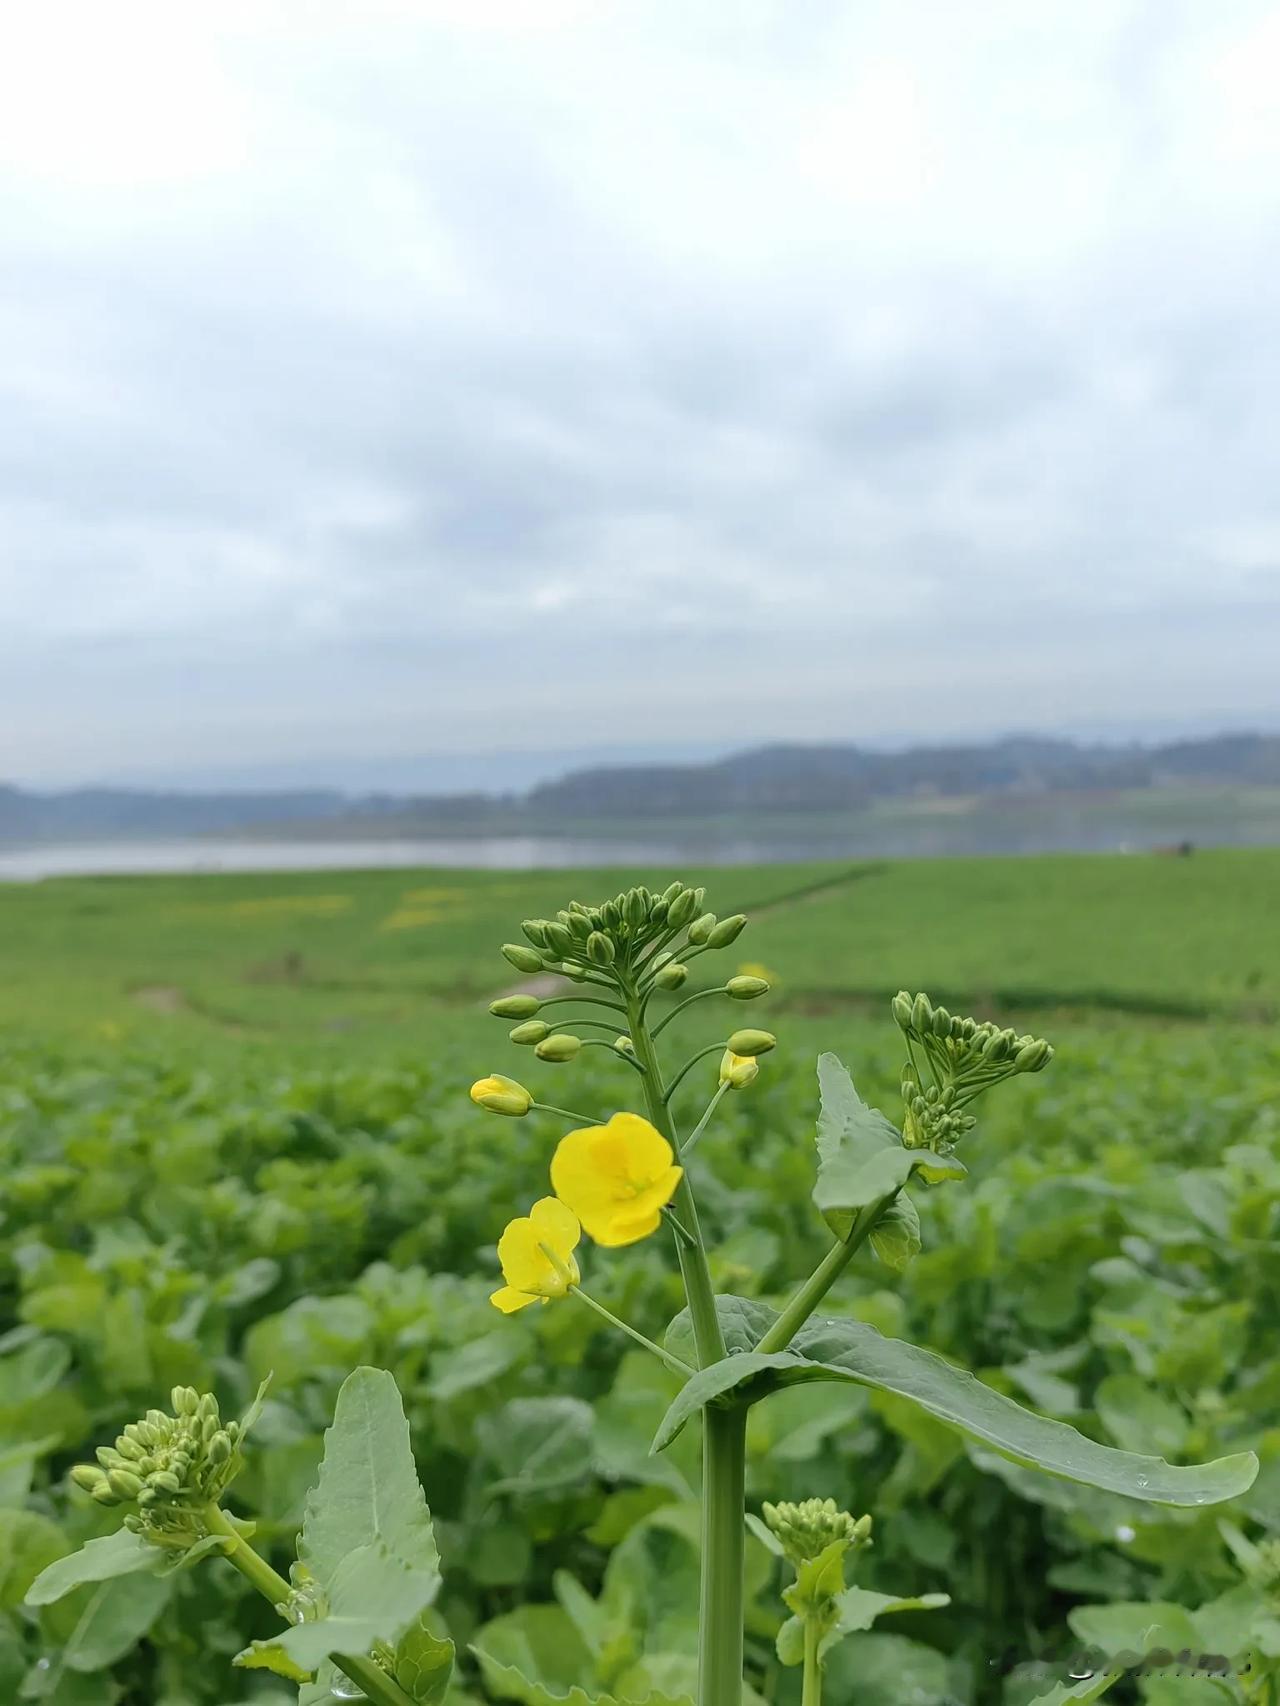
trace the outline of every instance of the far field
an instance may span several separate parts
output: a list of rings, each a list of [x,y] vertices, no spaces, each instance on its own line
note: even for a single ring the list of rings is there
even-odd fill
[[[525,916],[545,914],[572,897],[601,898],[638,879],[660,886],[680,871],[471,872],[434,870],[76,879],[0,887],[0,1023],[14,1036],[78,1050],[265,1052],[274,1057],[404,1056],[482,1037],[500,1042],[483,1010],[487,999],[519,982],[497,954]],[[1241,849],[1190,854],[1084,855],[737,867],[699,874],[718,913],[746,910],[752,921],[731,958],[765,967],[778,988],[771,1012],[832,1020],[868,1011],[900,986],[925,987],[938,999],[995,1013],[1068,1011],[1087,1021],[1118,1013],[1154,1020],[1232,1019],[1264,1024],[1280,1013],[1280,850]]]

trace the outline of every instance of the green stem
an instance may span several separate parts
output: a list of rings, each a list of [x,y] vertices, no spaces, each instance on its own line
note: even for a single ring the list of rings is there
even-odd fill
[[[858,1214],[847,1238],[834,1246],[786,1306],[780,1316],[755,1347],[756,1351],[767,1354],[784,1351],[847,1266],[852,1257],[866,1240],[897,1194],[896,1190]]]
[[[617,1002],[586,996],[570,994],[548,998],[541,1000],[539,1010],[549,1007],[572,1004],[602,1007],[625,1016],[626,1008]]]
[[[731,1086],[728,1082],[723,1082],[718,1087],[697,1125],[692,1132],[683,1142],[680,1149],[680,1156],[682,1160],[690,1154],[706,1129],[720,1102]]]
[[[569,1289],[600,1316],[658,1358],[672,1372],[686,1379],[692,1378],[695,1371],[680,1359],[671,1354],[614,1314],[578,1286],[573,1286]]]
[[[743,1688],[745,1508],[745,1443],[747,1412],[745,1406],[720,1407],[712,1405],[703,1409],[703,1543],[700,1629],[699,1706],[741,1706]]]
[[[711,1277],[694,1198],[686,1169],[677,1188],[673,1202],[676,1213],[694,1242],[677,1241],[677,1251],[692,1323],[699,1367],[704,1367],[722,1359],[727,1352],[719,1320]],[[630,1030],[637,1057],[645,1069],[641,1082],[651,1123],[667,1140],[678,1155],[680,1144],[671,1117],[653,1042],[641,1016],[639,998],[628,999]]]
[[[531,1108],[535,1110],[547,1112],[568,1120],[573,1124],[590,1127],[603,1123],[596,1117],[582,1114],[539,1101],[532,1101]]]
[[[287,1604],[293,1591],[290,1583],[270,1566],[243,1537],[219,1506],[210,1503],[203,1512],[206,1526],[211,1534],[216,1534],[230,1542],[222,1554],[246,1577],[254,1588],[274,1605]]]
[[[683,1000],[670,1011],[653,1027],[652,1034],[655,1038],[675,1019],[691,1005],[712,996],[725,994],[725,987],[721,985],[696,992]]]
[[[683,1063],[666,1089],[664,1099],[668,1103],[681,1082],[691,1069],[702,1060],[713,1054],[723,1054],[726,1044],[722,1041],[708,1045],[693,1055]]]
[[[803,1685],[801,1706],[821,1706],[822,1688],[822,1672],[819,1657],[820,1631],[817,1620],[811,1617],[806,1619],[804,1627],[804,1658]]]
[[[240,1534],[233,1523],[216,1504],[209,1504],[203,1513],[208,1530],[230,1542],[222,1555],[275,1607],[287,1603],[292,1593],[291,1585],[267,1563]],[[377,1706],[414,1706],[411,1697],[369,1657],[330,1654],[331,1662],[363,1691],[367,1698]]]

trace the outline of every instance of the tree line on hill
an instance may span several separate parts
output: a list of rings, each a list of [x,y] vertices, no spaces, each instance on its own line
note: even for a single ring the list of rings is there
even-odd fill
[[[493,834],[608,818],[677,820],[734,814],[821,814],[859,811],[883,799],[1025,797],[1055,793],[1094,793],[1196,786],[1280,787],[1280,736],[1241,733],[1153,746],[1082,745],[1071,741],[1022,737],[969,745],[919,747],[890,753],[845,743],[769,745],[705,763],[608,766],[579,769],[520,795],[473,793],[442,795],[349,794],[338,790],[199,792],[92,787],[46,792],[0,785],[0,842],[67,841],[104,838],[139,839],[273,832],[288,836],[376,833],[426,834],[462,829]]]

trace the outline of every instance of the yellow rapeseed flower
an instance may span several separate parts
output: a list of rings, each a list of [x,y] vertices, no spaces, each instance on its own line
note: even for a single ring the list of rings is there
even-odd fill
[[[516,1081],[501,1075],[493,1074],[475,1082],[470,1088],[470,1098],[477,1105],[489,1111],[513,1117],[520,1117],[528,1112],[533,1100],[531,1093]]]
[[[645,1238],[659,1227],[662,1208],[670,1201],[683,1175],[669,1143],[646,1119],[630,1113],[617,1113],[603,1126],[574,1131],[560,1141],[551,1164],[551,1180],[558,1197],[574,1212],[589,1235],[602,1246],[620,1247]]]
[[[726,1049],[722,1057],[719,1070],[719,1082],[735,1089],[744,1087],[753,1082],[759,1071],[758,1061],[753,1057],[735,1054],[732,1050]]]
[[[534,1303],[564,1297],[581,1276],[574,1254],[582,1232],[577,1218],[564,1203],[550,1196],[534,1203],[529,1215],[509,1222],[497,1245],[505,1285],[490,1296],[492,1304],[507,1315]]]

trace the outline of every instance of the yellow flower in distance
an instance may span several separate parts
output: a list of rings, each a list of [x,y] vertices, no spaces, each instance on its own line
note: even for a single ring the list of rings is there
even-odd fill
[[[551,1164],[551,1183],[561,1201],[569,1206],[593,1240],[605,1247],[620,1247],[640,1240],[659,1228],[662,1208],[670,1201],[684,1172],[674,1161],[672,1146],[646,1119],[630,1113],[617,1113],[605,1125],[572,1132],[560,1141]]]
[[[497,1248],[505,1285],[491,1295],[490,1302],[507,1315],[538,1301],[545,1302],[566,1296],[571,1286],[578,1284],[581,1275],[573,1253],[582,1236],[578,1219],[564,1203],[550,1196],[535,1203],[528,1216],[511,1220],[499,1240]]]

